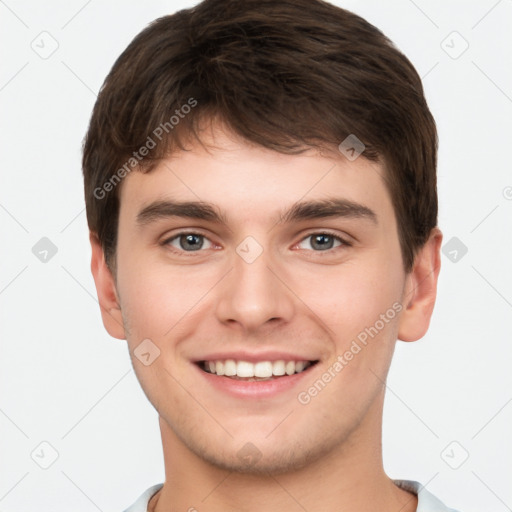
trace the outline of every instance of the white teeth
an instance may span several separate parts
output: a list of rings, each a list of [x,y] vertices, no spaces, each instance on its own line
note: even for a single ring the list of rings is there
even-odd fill
[[[298,373],[303,371],[305,367],[305,365],[304,361],[300,361],[296,363],[295,367],[295,371]]]
[[[254,376],[263,378],[267,378],[272,376],[273,364],[269,361],[262,361],[264,362],[259,362],[254,365]]]
[[[280,361],[275,361],[273,364],[273,375],[277,376],[281,376],[285,374],[285,362],[282,360],[278,360]]]
[[[287,375],[291,375],[295,373],[296,365],[296,363],[292,361],[290,361],[286,363],[285,370]]]
[[[239,377],[254,377],[254,364],[248,362],[242,361],[238,361],[236,369],[236,375]]]
[[[271,361],[262,361],[255,363],[244,361],[236,361],[232,359],[227,360],[205,361],[203,368],[207,372],[221,376],[236,378],[254,378],[267,379],[286,375],[290,376],[296,373],[300,373],[309,367],[313,363],[304,360],[296,361],[287,361],[283,360]]]
[[[237,375],[237,365],[235,361],[233,360],[226,360],[224,364],[224,375],[228,376],[232,376]]]

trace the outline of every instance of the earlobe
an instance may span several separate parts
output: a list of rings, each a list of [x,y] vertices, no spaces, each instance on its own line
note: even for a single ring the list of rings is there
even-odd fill
[[[405,341],[415,341],[424,336],[428,329],[436,298],[438,277],[441,263],[440,251],[442,239],[442,232],[436,227],[432,231],[426,243],[417,253],[412,271],[407,275],[402,302],[404,308],[399,321],[398,339]]]
[[[111,272],[106,263],[103,250],[96,234],[91,232],[89,237],[92,251],[91,260],[91,270],[94,279],[103,322],[106,330],[113,337],[119,339],[126,339],[121,310],[117,293],[115,282]]]

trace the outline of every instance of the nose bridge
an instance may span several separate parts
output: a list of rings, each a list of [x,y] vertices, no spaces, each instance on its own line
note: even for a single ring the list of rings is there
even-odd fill
[[[271,256],[271,250],[265,249],[254,237],[248,236],[237,247],[232,259],[234,267],[225,279],[217,305],[216,312],[221,322],[234,321],[249,330],[255,329],[272,319],[288,320],[292,313],[292,300],[288,290],[275,275],[278,266]]]

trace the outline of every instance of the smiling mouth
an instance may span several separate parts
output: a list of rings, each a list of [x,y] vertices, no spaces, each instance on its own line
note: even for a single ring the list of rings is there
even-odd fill
[[[207,373],[232,379],[251,382],[272,380],[301,373],[318,363],[318,360],[312,361],[298,360],[300,361],[287,361],[283,360],[271,361],[261,361],[256,363],[240,360],[226,359],[228,360],[204,361],[200,361],[197,363],[200,369]]]

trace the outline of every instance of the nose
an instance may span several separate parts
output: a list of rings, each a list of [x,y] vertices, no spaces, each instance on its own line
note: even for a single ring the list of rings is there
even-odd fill
[[[263,251],[261,255],[252,262],[235,253],[233,260],[233,267],[221,284],[217,291],[216,316],[222,323],[236,325],[244,331],[253,332],[271,327],[290,321],[294,311],[293,300],[293,293],[286,284],[287,279],[285,273],[276,261],[270,258],[267,251]]]

